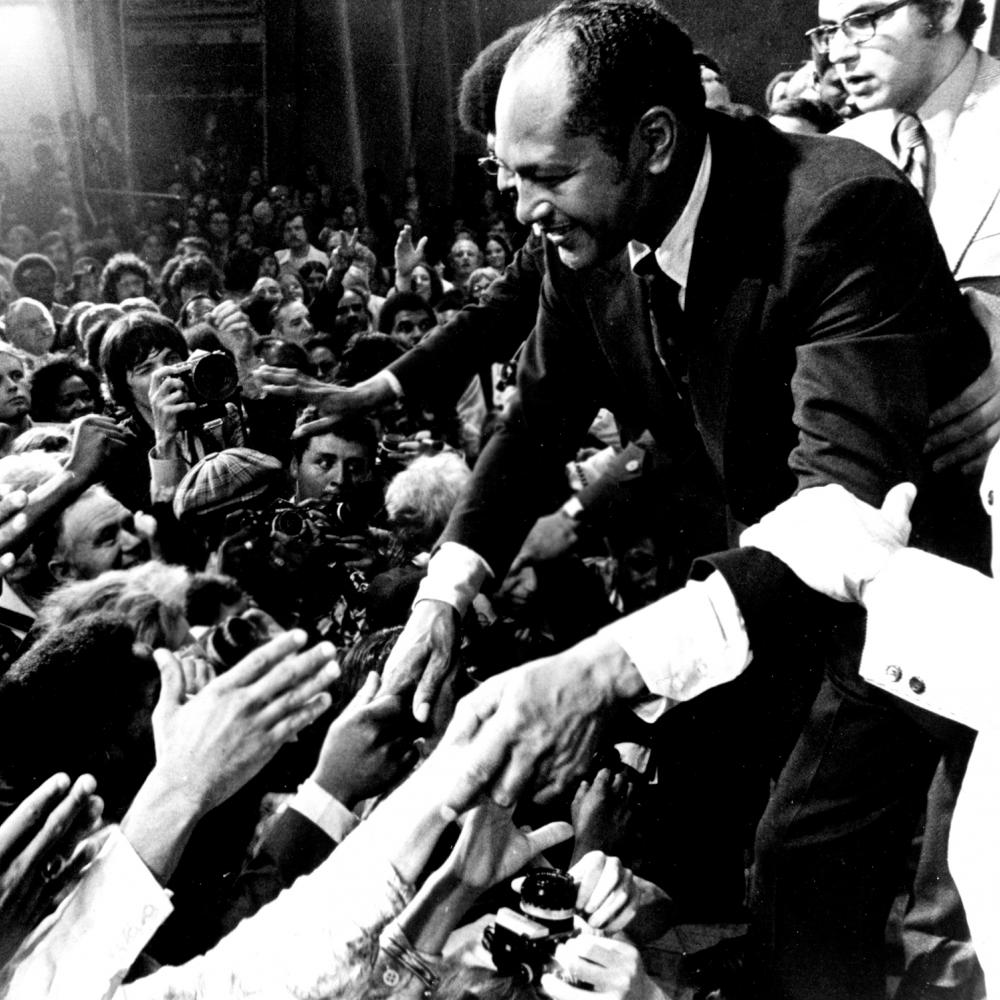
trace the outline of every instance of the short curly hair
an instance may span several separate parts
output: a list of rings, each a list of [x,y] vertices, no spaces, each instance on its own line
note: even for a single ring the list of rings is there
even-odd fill
[[[113,255],[102,270],[99,281],[99,290],[102,300],[106,303],[117,304],[117,285],[121,278],[127,274],[133,274],[141,277],[144,283],[143,295],[151,298],[153,290],[153,282],[151,273],[147,265],[136,254],[125,252]]]

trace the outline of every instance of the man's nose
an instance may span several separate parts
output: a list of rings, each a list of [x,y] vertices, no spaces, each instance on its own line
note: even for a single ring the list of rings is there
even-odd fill
[[[531,181],[520,178],[516,185],[517,198],[516,215],[520,223],[525,226],[530,226],[535,223],[543,221],[552,212],[552,206],[545,192],[537,185]]]
[[[831,63],[835,64],[848,62],[857,58],[859,53],[856,43],[850,40],[842,28],[838,28],[829,38],[828,57]]]

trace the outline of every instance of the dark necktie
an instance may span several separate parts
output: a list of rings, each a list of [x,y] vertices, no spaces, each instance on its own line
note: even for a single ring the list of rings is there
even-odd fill
[[[926,132],[919,118],[909,114],[902,114],[894,130],[892,141],[897,164],[926,201],[928,175],[929,153]]]
[[[684,314],[679,301],[680,286],[664,274],[655,263],[655,259],[651,253],[648,259],[653,260],[653,266],[646,269],[644,276],[647,290],[649,311],[654,343],[658,355],[672,382],[679,399],[689,404],[688,383],[688,361]]]

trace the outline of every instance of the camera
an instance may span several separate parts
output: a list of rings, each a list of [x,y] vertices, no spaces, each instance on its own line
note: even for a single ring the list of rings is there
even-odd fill
[[[187,417],[194,424],[200,426],[208,421],[225,415],[225,403],[236,394],[239,383],[239,377],[235,363],[229,355],[222,351],[194,351],[186,361],[175,366],[175,375],[184,383],[188,400],[197,404],[197,409]]]
[[[557,869],[532,870],[525,878],[520,893],[520,914],[507,907],[500,908],[494,923],[484,930],[483,941],[499,973],[513,978],[523,984],[538,983],[543,973],[552,970],[555,949],[560,942],[576,935],[574,915],[577,887],[571,876]]]

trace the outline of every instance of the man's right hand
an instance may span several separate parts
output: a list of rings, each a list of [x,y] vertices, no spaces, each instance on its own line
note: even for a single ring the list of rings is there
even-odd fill
[[[88,485],[103,478],[107,463],[123,450],[134,438],[132,434],[109,417],[98,415],[89,415],[72,422],[73,435],[66,469],[76,474],[79,479]]]
[[[433,706],[444,683],[454,669],[457,646],[459,615],[452,606],[442,601],[425,599],[417,602],[385,665],[382,686],[383,693],[407,693],[416,688],[413,698],[413,714],[418,721],[425,722],[430,717]]]
[[[254,370],[254,377],[259,383],[265,395],[283,399],[290,399],[300,406],[311,405],[317,406],[324,415],[336,418],[367,410],[365,402],[353,388],[334,385],[320,381],[295,369],[268,365],[262,365]]]

